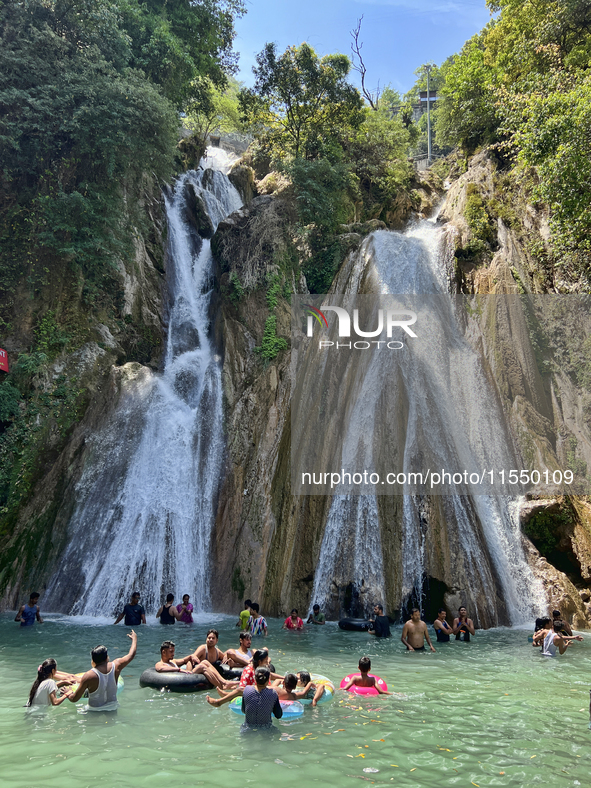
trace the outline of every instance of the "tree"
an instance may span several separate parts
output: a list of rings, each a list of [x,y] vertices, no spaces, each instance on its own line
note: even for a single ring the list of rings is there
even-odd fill
[[[215,131],[226,133],[242,131],[243,125],[241,121],[238,97],[241,86],[236,80],[230,77],[228,87],[222,90],[211,84],[209,89],[208,106],[199,111],[192,111],[188,113],[187,126],[194,131],[201,142],[206,142],[208,136]]]
[[[367,69],[361,51],[364,43],[359,40],[363,15],[358,20],[356,28],[351,33],[352,41],[351,45],[352,59],[352,68],[359,73],[361,77],[362,92],[369,104],[372,110],[377,111],[380,103],[380,94],[379,81],[375,92],[370,92],[365,83],[365,78],[367,73]]]
[[[275,44],[269,42],[257,57],[257,65],[253,69],[255,76],[255,87],[240,91],[239,100],[244,118],[280,158],[286,155],[298,157],[317,158],[341,136],[344,127],[357,127],[362,121],[362,102],[359,91],[346,81],[351,65],[346,55],[330,55],[320,58],[308,44],[304,43],[299,47],[290,47],[278,57]]]
[[[475,36],[466,43],[459,54],[448,66],[445,73],[445,83],[440,90],[442,96],[435,121],[437,140],[440,145],[458,145],[470,152],[480,145],[495,140],[498,122],[493,91],[495,80],[495,72],[486,59],[486,37],[484,32]]]
[[[237,55],[231,50],[235,34],[234,21],[245,12],[243,0],[118,0],[123,27],[130,37],[132,58],[130,65],[143,71],[151,81],[160,86],[165,96],[179,109],[193,107],[194,111],[207,108],[210,85],[222,90],[226,85],[226,76],[236,71]]]

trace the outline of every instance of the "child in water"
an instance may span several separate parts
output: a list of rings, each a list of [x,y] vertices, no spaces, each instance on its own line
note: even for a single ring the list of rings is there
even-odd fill
[[[371,660],[367,657],[361,657],[358,664],[361,675],[354,675],[342,689],[345,690],[349,690],[352,686],[356,686],[369,688],[372,687],[376,689],[379,694],[391,695],[394,693],[381,689],[374,676],[369,676],[368,674],[371,668]]]
[[[55,660],[51,658],[45,660],[38,668],[38,674],[36,679],[31,688],[29,698],[27,703],[27,707],[57,706],[64,702],[72,693],[67,689],[59,699],[57,696],[57,690],[59,686],[67,685],[71,683],[71,679],[64,679],[56,682],[57,674],[57,665]]]

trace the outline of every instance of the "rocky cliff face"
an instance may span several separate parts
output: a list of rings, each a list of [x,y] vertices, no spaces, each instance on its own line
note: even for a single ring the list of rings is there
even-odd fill
[[[165,282],[165,228],[163,206],[158,194],[147,188],[141,199],[148,221],[147,230],[137,232],[134,242],[135,255],[112,274],[111,299],[102,309],[100,302],[89,309],[85,285],[66,264],[55,261],[54,270],[34,302],[24,298],[21,310],[15,309],[5,344],[14,363],[19,353],[28,352],[39,336],[37,326],[44,326],[43,315],[52,315],[51,327],[63,324],[67,345],[35,373],[27,401],[22,403],[18,434],[12,443],[4,444],[3,463],[12,470],[11,495],[0,520],[0,607],[14,607],[22,596],[34,588],[41,591],[52,573],[60,568],[60,554],[67,541],[67,526],[75,501],[75,488],[92,449],[86,439],[111,418],[122,397],[148,369],[145,364],[157,369],[160,360],[163,335],[163,289]]]
[[[475,316],[474,345],[480,347],[489,364],[525,468],[545,467],[578,470],[585,476],[591,462],[591,425],[589,419],[590,396],[581,383],[580,373],[588,359],[576,351],[591,328],[587,303],[578,303],[570,285],[544,269],[544,249],[549,237],[547,214],[515,199],[515,213],[498,215],[500,180],[495,164],[486,151],[474,156],[466,172],[451,184],[440,220],[448,223],[457,248],[456,281],[464,292],[485,295],[482,311]],[[546,590],[550,608],[556,607],[572,616],[577,627],[588,627],[591,623],[588,586],[591,539],[587,498],[545,500],[534,492],[530,501],[523,501],[519,511],[529,563]],[[474,223],[471,228],[469,199],[476,191],[494,231],[489,254],[479,260],[461,253],[475,241]],[[533,309],[527,305],[526,294],[536,295]],[[555,298],[559,292],[569,292],[569,302]],[[543,554],[533,547],[528,536]]]

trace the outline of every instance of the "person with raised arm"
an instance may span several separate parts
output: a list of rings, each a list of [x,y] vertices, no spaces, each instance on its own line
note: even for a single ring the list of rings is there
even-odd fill
[[[122,671],[134,659],[137,649],[137,633],[133,630],[127,635],[132,641],[129,651],[126,656],[109,661],[107,647],[103,645],[95,647],[91,652],[91,658],[92,668],[83,675],[76,691],[69,696],[69,700],[75,704],[84,694],[88,689],[88,706],[91,711],[116,711],[118,707],[117,694],[117,682]]]

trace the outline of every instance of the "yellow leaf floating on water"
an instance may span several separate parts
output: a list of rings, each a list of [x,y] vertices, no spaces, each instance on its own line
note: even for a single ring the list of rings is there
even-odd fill
[[[471,781],[471,784],[475,786],[477,787],[475,788],[479,788],[479,784],[474,783],[476,782]]]
[[[359,754],[356,756],[354,757],[360,757],[365,758],[365,755],[363,754]]]
[[[538,756],[535,755],[532,755],[530,759],[532,759]]]
[[[347,757],[353,758],[354,756],[347,754],[346,758]]]
[[[411,769],[410,772],[412,772],[416,770],[416,767],[415,767]]]
[[[391,766],[395,768],[399,768],[399,766],[394,764],[391,764]]]

